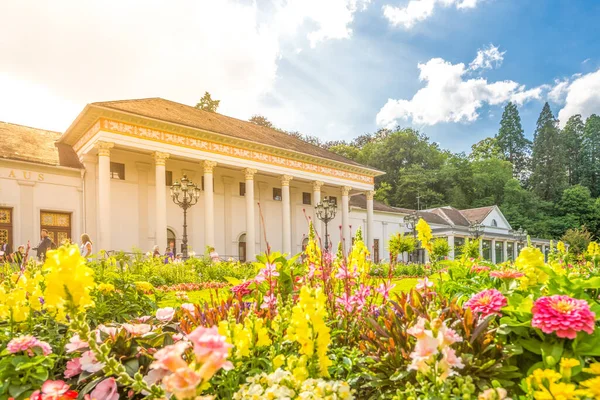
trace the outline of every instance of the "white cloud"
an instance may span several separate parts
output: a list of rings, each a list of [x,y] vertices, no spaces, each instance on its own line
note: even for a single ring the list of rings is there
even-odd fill
[[[433,125],[443,122],[472,122],[478,118],[478,111],[484,104],[497,105],[510,100],[521,104],[529,100],[541,97],[543,87],[533,88],[528,90],[522,85],[510,80],[489,82],[484,78],[469,78],[470,71],[463,63],[453,64],[440,58],[434,58],[423,64],[418,65],[420,72],[419,79],[425,83],[425,87],[418,90],[412,99],[389,99],[376,116],[377,125],[393,128],[399,120],[411,120],[413,124]]]
[[[487,48],[479,49],[475,58],[469,65],[469,69],[473,70],[482,69],[491,69],[500,67],[504,58],[504,54],[507,52],[500,52],[498,48],[492,44]]]
[[[600,114],[600,70],[583,75],[576,76],[566,88],[562,89],[562,93],[566,94],[564,107],[559,111],[558,116],[561,126],[564,126],[569,117],[576,114],[581,114],[584,119],[595,113]]]
[[[480,0],[410,0],[404,7],[400,7],[387,4],[383,6],[384,17],[389,21],[392,26],[402,26],[406,29],[410,29],[419,22],[422,22],[433,15],[435,8],[439,6],[445,7],[449,7],[453,6],[458,9],[462,9],[475,8]]]
[[[554,83],[554,86],[549,90],[548,95],[548,99],[556,103],[563,103],[567,94],[570,83],[570,79],[565,79],[561,80],[557,79]]]
[[[326,40],[349,38],[352,32],[350,26],[355,14],[366,7],[370,0],[332,0],[319,9],[319,0],[283,0],[275,6],[258,7],[256,2],[193,0],[166,3],[158,0],[83,2],[72,0],[59,0],[43,6],[34,0],[25,0],[12,3],[0,3],[0,120],[53,129],[64,130],[88,102],[157,96],[193,105],[206,90],[221,101],[220,112],[245,119],[264,108],[262,102],[265,96],[274,94],[279,62],[285,47],[292,53],[308,40],[313,47]]]

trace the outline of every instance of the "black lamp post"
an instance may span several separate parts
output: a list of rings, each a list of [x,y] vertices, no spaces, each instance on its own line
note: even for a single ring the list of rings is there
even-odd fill
[[[469,231],[471,235],[472,236],[476,239],[478,239],[482,235],[484,231],[484,227],[480,222],[476,221],[475,222],[469,225]]]
[[[174,203],[180,206],[183,210],[183,237],[182,241],[183,245],[183,258],[188,259],[187,220],[187,209],[188,209],[197,203],[200,195],[200,189],[186,177],[185,173],[179,182],[175,182],[171,187],[171,196]]]
[[[326,251],[329,251],[328,223],[335,218],[337,207],[336,203],[328,197],[325,197],[324,200],[319,203],[315,206],[315,213],[318,219],[325,224],[325,247]]]
[[[525,229],[524,231],[522,227],[518,227],[520,228],[514,232],[515,236],[515,238],[518,242],[521,246],[522,245],[527,236],[527,232]]]
[[[413,212],[415,213],[410,214],[405,217],[404,218],[404,223],[407,228],[411,231],[412,231],[415,242],[415,248],[413,252],[413,262],[415,257],[418,251],[417,246],[417,237],[416,226],[418,222],[419,218],[417,212]]]

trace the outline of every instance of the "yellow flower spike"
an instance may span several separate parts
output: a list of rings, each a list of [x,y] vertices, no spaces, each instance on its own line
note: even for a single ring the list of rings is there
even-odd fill
[[[556,246],[557,250],[561,253],[566,253],[566,247],[564,243],[565,242],[559,241]]]
[[[431,228],[426,221],[422,218],[420,218],[416,225],[417,236],[422,245],[428,252],[432,252],[432,239],[433,237]]]

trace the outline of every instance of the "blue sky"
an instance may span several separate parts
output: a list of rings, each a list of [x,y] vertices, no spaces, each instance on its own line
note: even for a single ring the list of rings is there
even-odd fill
[[[206,90],[222,101],[218,112],[246,120],[255,113],[265,115],[277,126],[329,139],[349,139],[382,127],[399,125],[418,129],[451,151],[469,151],[471,144],[496,133],[503,107],[510,100],[517,101],[526,135],[531,137],[543,102],[550,101],[554,113],[564,122],[569,115],[600,113],[600,0],[184,0],[169,3],[161,0],[95,1],[58,0],[40,5],[36,0],[24,0],[17,2],[0,1],[0,120],[60,131],[65,130],[88,102],[148,97],[162,97],[193,106]]]

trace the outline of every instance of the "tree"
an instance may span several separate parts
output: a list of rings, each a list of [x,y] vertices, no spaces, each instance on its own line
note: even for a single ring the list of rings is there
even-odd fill
[[[525,137],[517,107],[514,103],[509,102],[506,106],[502,115],[499,132],[496,136],[497,147],[507,161],[511,162],[513,166],[513,177],[523,180],[526,176],[531,146],[531,142]]]
[[[582,183],[589,188],[593,197],[598,197],[600,194],[600,116],[593,114],[586,120],[584,129],[582,150],[583,154],[582,161]]]
[[[216,112],[219,106],[220,102],[220,100],[213,100],[209,92],[205,92],[205,94],[204,95],[196,105],[195,108],[214,113]]]
[[[471,146],[471,152],[470,156],[469,156],[471,160],[483,160],[492,158],[496,158],[496,159],[501,157],[501,150],[496,139],[497,138],[486,138],[482,140]]]
[[[257,125],[273,129],[275,129],[274,125],[265,117],[261,115],[255,114],[248,120],[251,122]]]
[[[576,185],[580,183],[582,176],[582,168],[584,125],[580,114],[569,117],[561,133],[564,148],[567,172],[567,180],[569,185]]]
[[[562,236],[561,240],[569,245],[569,253],[577,256],[585,252],[588,246],[592,239],[591,233],[585,228],[580,229],[576,228],[574,229],[570,229]]]
[[[549,104],[546,102],[538,119],[534,136],[532,159],[532,174],[530,178],[530,184],[533,189],[542,199],[550,201],[557,200],[566,184],[566,175],[564,153],[564,149],[562,145],[561,136],[557,125],[557,121],[551,111]]]

